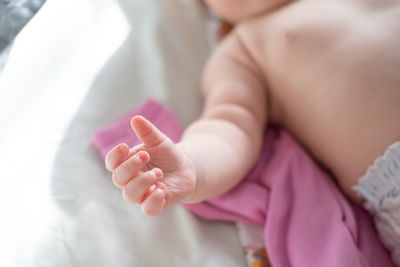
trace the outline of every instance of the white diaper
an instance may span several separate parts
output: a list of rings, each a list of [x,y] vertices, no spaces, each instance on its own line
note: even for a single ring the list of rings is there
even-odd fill
[[[392,259],[397,266],[400,266],[400,142],[396,142],[389,147],[382,156],[378,157],[368,169],[365,175],[361,177],[357,185],[354,186],[354,190],[364,197],[366,200],[364,207],[373,216],[376,228],[383,243],[390,251]]]

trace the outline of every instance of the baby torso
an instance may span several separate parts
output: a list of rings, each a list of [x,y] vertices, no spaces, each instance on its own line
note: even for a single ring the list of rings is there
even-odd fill
[[[275,11],[241,23],[236,29],[234,34],[238,34],[253,61],[265,74],[269,95],[269,121],[286,127],[310,152],[319,161],[344,183],[342,187],[348,188],[357,181],[371,163],[392,143],[400,139],[400,1],[349,0],[323,1],[304,0],[295,2]]]

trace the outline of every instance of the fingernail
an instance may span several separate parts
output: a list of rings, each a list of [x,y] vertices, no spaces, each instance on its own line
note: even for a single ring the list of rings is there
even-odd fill
[[[160,169],[155,168],[154,170],[153,168],[153,172],[155,176],[159,178],[160,177],[162,176],[162,173]]]
[[[146,161],[148,157],[147,154],[148,153],[142,152],[138,152],[138,154],[139,158],[143,161]]]

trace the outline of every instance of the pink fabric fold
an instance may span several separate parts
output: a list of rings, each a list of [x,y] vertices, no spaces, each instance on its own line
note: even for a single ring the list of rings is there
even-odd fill
[[[318,266],[335,267],[379,266],[380,267],[393,266],[388,253],[380,243],[370,218],[362,209],[352,204],[346,199],[332,180],[295,141],[285,130],[277,128],[269,128],[266,133],[262,151],[256,165],[240,184],[225,194],[197,204],[183,204],[186,208],[203,219],[212,219],[245,222],[264,226],[265,232],[264,240],[272,266],[277,267],[297,266],[302,267]],[[137,114],[143,115],[152,122],[175,142],[178,141],[184,130],[170,110],[154,100],[148,100],[135,110],[94,133],[93,140],[96,147],[103,158],[110,149],[120,143],[127,143],[130,147],[139,143],[130,126],[130,118]]]
[[[136,115],[141,115],[148,119],[168,136],[171,140],[175,142],[179,141],[183,132],[183,128],[170,110],[169,110],[154,99],[148,99],[143,103],[132,111],[104,127],[104,128],[98,130],[93,133],[92,138],[94,144],[97,150],[104,159],[106,155],[116,144],[125,143],[131,147],[140,143],[136,136],[132,131],[130,122],[132,117]]]

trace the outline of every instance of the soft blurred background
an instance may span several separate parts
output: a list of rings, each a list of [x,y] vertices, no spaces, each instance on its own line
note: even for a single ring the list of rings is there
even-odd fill
[[[182,124],[186,125],[198,116],[201,106],[199,83],[201,70],[210,48],[206,33],[207,13],[201,2],[196,0],[53,0],[39,1],[0,0],[0,38],[2,67],[0,76],[0,266],[245,266],[243,255],[233,224],[200,221],[181,207],[173,207],[157,217],[145,217],[137,208],[123,201],[119,190],[113,186],[91,142],[91,133],[131,110],[148,97],[156,98],[174,111]],[[11,14],[10,5],[24,11]]]
[[[0,75],[0,120],[1,124],[0,139],[0,164],[1,168],[0,207],[1,212],[0,229],[0,266],[11,266],[18,261],[21,267],[30,262],[40,237],[57,214],[49,198],[48,186],[51,169],[48,164],[53,160],[57,146],[61,139],[72,116],[76,112],[96,73],[127,36],[129,27],[117,3],[110,1],[49,0],[18,35],[8,56],[7,63]],[[12,3],[15,17],[19,11],[26,12],[23,8],[29,1],[21,3]],[[9,34],[14,33],[16,28],[9,27]],[[19,26],[26,22],[21,19]],[[2,57],[6,59],[6,50]],[[6,25],[2,25],[2,33]]]

